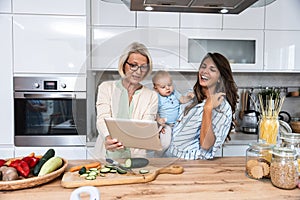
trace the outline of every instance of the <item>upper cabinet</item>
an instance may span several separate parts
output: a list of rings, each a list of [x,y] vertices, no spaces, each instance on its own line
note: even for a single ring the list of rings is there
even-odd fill
[[[137,12],[137,27],[151,27],[170,28],[179,28],[179,21],[180,17],[179,13],[174,13],[158,12],[152,13],[154,12]]]
[[[264,69],[267,71],[283,71],[287,72],[300,71],[300,39],[299,34],[300,36],[300,31],[276,31],[267,30],[265,33],[265,54],[264,52],[265,60]]]
[[[12,11],[11,0],[1,0],[0,3],[0,13],[11,13]]]
[[[218,14],[209,14],[191,13],[181,13],[180,22],[180,28],[194,28],[192,29],[204,28],[221,29],[222,27],[222,15]]]
[[[160,69],[175,70],[179,70],[179,35],[178,30],[167,29],[151,28],[144,29],[126,28],[93,28],[92,51],[92,70],[118,70],[118,61],[120,56],[128,45],[133,42],[140,42],[146,45],[151,55],[153,62],[153,66],[154,70]]]
[[[218,52],[222,54],[227,57],[231,64],[232,69],[235,71],[258,71],[263,69],[263,30],[224,30],[184,29],[180,29],[180,70],[197,70],[202,59],[208,52]]]
[[[126,27],[127,26],[135,27],[136,25],[136,12],[131,12],[125,4],[121,3],[115,3],[107,2],[100,0],[91,0],[91,21],[92,25],[114,26]]]
[[[13,12],[16,13],[20,13],[41,14],[50,14],[69,15],[86,15],[86,1],[84,0],[32,0],[13,0]]]
[[[86,16],[68,16],[46,15],[14,15],[13,20],[14,54],[14,73],[78,73],[82,72],[85,73],[86,67],[85,68],[86,54]]]
[[[300,15],[300,11],[299,13],[300,5],[300,1],[298,0],[276,0],[276,1],[266,6],[266,24],[265,28],[267,29],[278,30],[300,30],[300,21],[299,23]]]
[[[264,7],[250,7],[239,14],[237,15],[232,14],[230,15],[224,15],[223,26],[224,29],[257,29],[261,30],[264,29]]]

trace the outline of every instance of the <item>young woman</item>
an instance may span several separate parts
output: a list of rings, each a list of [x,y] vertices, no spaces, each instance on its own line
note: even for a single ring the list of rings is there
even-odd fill
[[[227,59],[222,55],[218,53],[208,53],[202,61],[198,72],[197,81],[193,88],[195,97],[193,99],[191,103],[182,108],[182,112],[179,118],[179,122],[175,124],[172,135],[173,137],[169,148],[166,153],[166,156],[177,157],[187,159],[212,159],[217,151],[222,145],[231,129],[232,123],[238,97],[236,84],[234,82],[230,65]]]

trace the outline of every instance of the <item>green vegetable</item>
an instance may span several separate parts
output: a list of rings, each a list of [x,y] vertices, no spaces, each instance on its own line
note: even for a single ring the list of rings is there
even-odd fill
[[[118,173],[121,174],[126,174],[127,172],[127,171],[118,167],[117,170]]]
[[[141,174],[145,174],[149,173],[149,170],[145,169],[140,169],[139,172]]]
[[[139,168],[147,166],[149,164],[149,160],[145,158],[128,158],[130,159],[126,159],[124,167],[125,166],[127,168]]]
[[[63,160],[59,157],[51,157],[50,159],[45,162],[40,171],[38,175],[38,176],[42,176],[50,173],[61,167],[63,163]]]
[[[49,149],[43,156],[35,166],[33,170],[33,175],[37,176],[39,173],[42,167],[46,162],[47,161],[51,158],[54,157],[55,153],[54,149]]]
[[[78,173],[81,175],[85,173],[86,173],[87,169],[86,171],[86,167],[82,167],[79,171]]]
[[[111,168],[105,167],[101,169],[100,172],[101,173],[106,173],[110,172]]]

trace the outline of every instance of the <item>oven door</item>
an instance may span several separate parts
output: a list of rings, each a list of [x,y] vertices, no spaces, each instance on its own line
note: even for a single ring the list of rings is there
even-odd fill
[[[15,115],[14,119],[15,125],[15,145],[18,146],[82,146],[86,144],[86,92],[14,92],[14,109]]]

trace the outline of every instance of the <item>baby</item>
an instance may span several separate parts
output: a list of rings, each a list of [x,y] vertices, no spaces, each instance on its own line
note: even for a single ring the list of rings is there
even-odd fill
[[[189,102],[193,97],[194,99],[194,94],[191,92],[186,95],[188,96],[185,96],[181,95],[178,91],[174,89],[174,87],[171,75],[166,71],[160,70],[155,73],[152,79],[153,84],[155,91],[157,91],[159,95],[158,94],[159,97],[157,122],[162,125],[168,125],[172,126],[177,122],[180,106],[180,104],[183,104]]]

